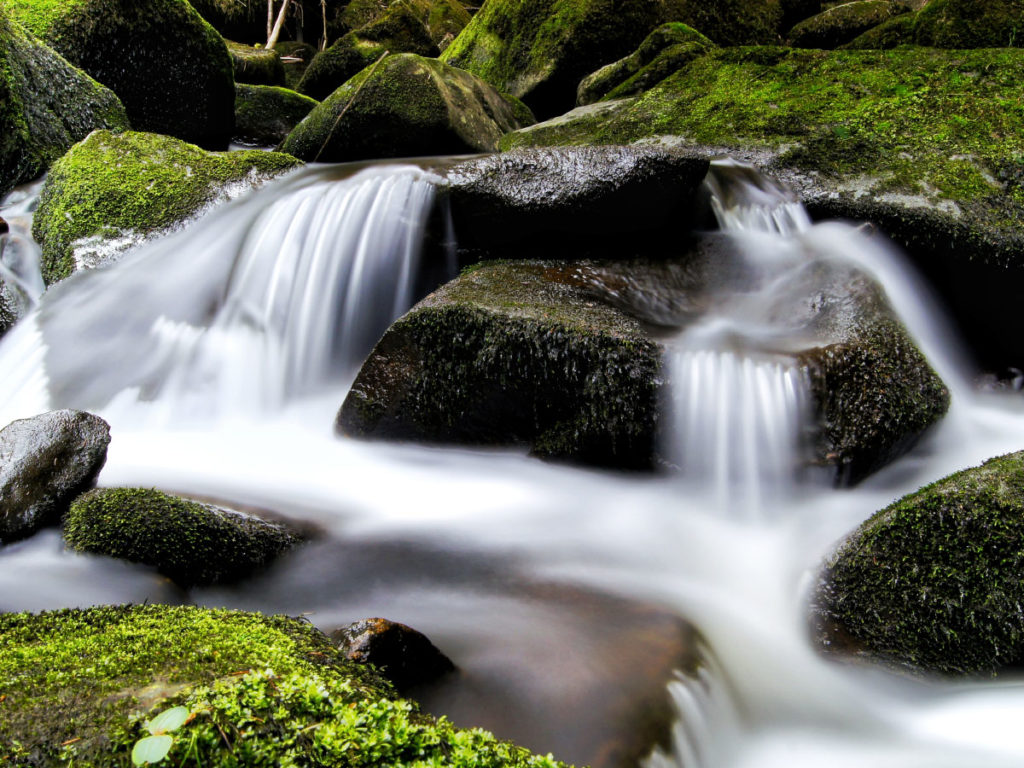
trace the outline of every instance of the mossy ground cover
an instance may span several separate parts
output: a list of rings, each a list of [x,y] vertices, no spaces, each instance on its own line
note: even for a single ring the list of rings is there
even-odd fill
[[[176,731],[167,764],[179,766],[453,766],[558,768],[554,759],[534,756],[478,730],[455,730],[450,723],[420,715],[413,704],[395,698],[391,688],[367,668],[346,661],[321,632],[303,621],[230,611],[148,605],[61,611],[37,615],[0,614],[0,762],[25,766],[130,766],[131,747],[145,734],[144,720],[176,704],[188,707],[191,719]]]

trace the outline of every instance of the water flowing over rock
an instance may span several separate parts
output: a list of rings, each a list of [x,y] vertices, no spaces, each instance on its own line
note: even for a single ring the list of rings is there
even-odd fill
[[[0,431],[0,543],[27,537],[42,527],[56,524],[74,498],[92,486],[105,462],[110,436],[107,422],[89,413],[61,410],[13,422]]]

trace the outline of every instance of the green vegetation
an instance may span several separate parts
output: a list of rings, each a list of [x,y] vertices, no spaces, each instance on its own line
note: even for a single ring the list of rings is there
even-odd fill
[[[872,517],[851,536],[827,562],[817,603],[824,619],[868,653],[893,663],[949,674],[990,673],[1024,661],[1024,626],[1020,619],[1024,584],[1024,452],[992,459],[981,466],[954,474],[901,499]]]
[[[75,268],[74,250],[77,241],[93,237],[112,238],[128,232],[136,234],[152,233],[181,223],[215,200],[227,184],[244,181],[253,183],[285,172],[300,164],[293,156],[256,151],[212,153],[169,137],[131,131],[121,135],[99,130],[71,149],[52,169],[41,194],[39,208],[33,223],[33,234],[43,247],[43,275],[49,284],[69,275]]]
[[[280,86],[285,85],[285,71],[278,52],[257,47],[227,41],[228,52],[231,55],[235,82],[259,85]]]
[[[236,88],[235,117],[235,139],[240,142],[261,146],[275,146],[285,139],[291,131],[319,103],[313,99],[285,88],[270,86],[237,84]]]
[[[890,0],[857,0],[838,5],[799,23],[789,31],[790,42],[794,47],[807,48],[834,48],[853,39],[884,22],[905,9]]]
[[[153,566],[182,586],[234,581],[270,564],[278,555],[300,543],[300,538],[281,526],[212,506],[146,489],[119,488],[90,491],[73,502],[65,518],[64,537],[71,549],[119,558]]]
[[[994,47],[1024,47],[1024,20],[1020,0],[932,0],[917,14],[916,39],[917,44],[953,49]]]

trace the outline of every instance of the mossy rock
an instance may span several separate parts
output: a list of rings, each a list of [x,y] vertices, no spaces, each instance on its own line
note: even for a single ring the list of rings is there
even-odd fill
[[[4,0],[14,17],[68,60],[119,95],[134,129],[171,135],[210,148],[225,149],[233,131],[233,83],[231,59],[221,36],[184,0]]]
[[[790,44],[799,48],[812,48],[833,49],[852,40],[871,29],[889,20],[894,16],[905,11],[904,7],[890,0],[854,0],[834,7],[795,25],[788,34]]]
[[[604,98],[613,99],[635,95],[649,89],[666,77],[715,46],[708,38],[685,24],[674,22],[660,26],[651,33],[631,55],[605,66],[584,78],[577,88],[577,105],[586,105]]]
[[[309,64],[318,53],[317,49],[308,43],[292,41],[279,41],[274,48],[282,58],[286,87],[295,90],[302,79]]]
[[[787,30],[793,27],[797,23],[818,14],[822,11],[822,5],[821,0],[780,0],[782,15],[780,30]]]
[[[256,146],[275,146],[282,142],[294,128],[319,103],[313,99],[288,89],[274,86],[237,84],[236,88],[235,141]]]
[[[232,60],[234,79],[236,84],[241,83],[258,85],[281,86],[285,85],[285,71],[278,52],[233,42],[227,41],[228,50]]]
[[[815,605],[828,642],[850,648],[892,664],[948,674],[989,674],[1009,668],[1018,668],[1024,660],[1024,622],[1020,610],[1024,589],[1024,452],[991,459],[980,466],[955,473],[895,502],[869,519],[838,548],[825,565]]]
[[[266,28],[267,20],[267,3],[263,0],[190,0],[190,3],[201,16],[223,36],[230,40],[237,40],[252,44],[265,42],[267,38]]]
[[[916,32],[916,12],[909,12],[898,15],[859,35],[852,40],[838,47],[843,49],[860,50],[878,49],[883,50],[895,48],[900,46],[913,44]]]
[[[346,160],[410,156],[454,154],[493,151],[503,133],[531,123],[532,115],[524,106],[471,74],[438,61],[411,54],[401,54],[388,57],[357,74],[311,112],[282,144],[282,150],[305,160],[332,162]]]
[[[1024,47],[1024,3],[1020,0],[932,0],[918,13],[915,34],[915,42],[920,45],[954,49],[979,48]]]
[[[257,151],[212,153],[170,137],[134,132],[115,134],[99,130],[72,148],[52,169],[41,192],[39,206],[33,221],[33,235],[42,247],[43,275],[48,284],[64,278],[81,266],[93,266],[100,253],[110,255],[109,242],[131,236],[150,235],[180,226],[229,193],[232,185],[252,186],[296,167],[300,161],[287,155]]]
[[[116,95],[37,40],[13,19],[5,7],[0,4],[0,198],[17,185],[40,176],[75,143],[96,129],[125,129],[129,126],[126,112]]]
[[[776,0],[732,0],[711,4],[698,0],[660,0],[653,2],[634,0],[613,4],[605,0],[543,0],[528,3],[517,0],[489,0],[442,55],[442,60],[476,74],[501,89],[521,99],[542,119],[564,112],[572,107],[580,79],[606,65],[632,53],[651,31],[665,22],[682,21],[723,44],[775,41],[780,13]]]
[[[70,507],[64,523],[64,539],[73,550],[108,556],[152,566],[183,587],[236,581],[268,565],[280,555],[300,542],[300,536],[285,527],[248,515],[151,490],[130,488],[95,490],[80,497]]]
[[[6,694],[0,704],[0,753],[19,766],[129,766],[132,747],[146,734],[145,721],[175,706],[184,706],[192,717],[173,731],[168,764],[216,766],[259,765],[359,765],[376,768],[419,761],[455,768],[561,768],[554,759],[535,756],[479,730],[457,730],[448,722],[420,714],[414,704],[396,698],[390,686],[365,667],[346,660],[324,635],[303,620],[222,610],[150,605],[68,610],[49,613],[0,615],[0,642],[6,650],[0,661],[0,676]]]

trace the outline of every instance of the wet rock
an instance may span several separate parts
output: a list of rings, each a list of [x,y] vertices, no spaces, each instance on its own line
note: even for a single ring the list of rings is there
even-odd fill
[[[9,231],[9,226],[7,222],[0,216],[0,235],[7,234]]]
[[[128,118],[117,96],[38,41],[13,19],[9,9],[4,5],[0,9],[0,134],[4,139],[0,146],[0,198],[18,184],[38,177],[76,142],[84,138],[93,130],[101,128],[124,129],[128,127]]]
[[[42,527],[57,524],[73,499],[93,485],[105,462],[110,437],[108,424],[98,417],[84,412],[60,410],[13,422],[0,431],[0,542],[8,542],[29,536]]]
[[[915,30],[915,42],[919,45],[953,49],[978,48],[1024,47],[1024,36],[1021,31],[1024,12],[1020,0],[931,0],[918,12]]]
[[[233,88],[232,65],[223,38],[184,0],[85,0],[73,3],[41,3],[29,0],[6,3],[13,17],[69,61],[118,94],[134,129],[171,135],[213,149],[225,149],[231,136],[233,119]]]
[[[559,255],[570,249],[577,253],[605,251],[608,256],[622,256],[623,239],[631,240],[636,248],[642,241],[662,239],[668,222],[675,237],[684,228],[687,212],[692,211],[709,164],[705,158],[656,147],[571,147],[552,149],[520,150],[461,163],[446,172],[454,233],[460,250],[486,257],[533,258]]]
[[[272,50],[226,41],[232,61],[234,80],[236,84],[242,83],[256,85],[285,86],[285,71],[279,54],[276,50]]]
[[[799,23],[791,29],[788,36],[792,45],[799,48],[815,48],[832,49],[849,42],[860,35],[905,11],[905,7],[890,0],[857,0],[853,2],[843,3]]]
[[[33,223],[33,235],[42,247],[42,274],[48,284],[62,279],[78,269],[92,267],[116,258],[148,236],[156,236],[187,224],[217,202],[231,198],[302,164],[292,156],[253,150],[227,153],[212,153],[170,137],[134,132],[120,133],[96,132],[75,146],[54,166],[43,187]]]
[[[318,103],[313,99],[285,88],[273,86],[237,84],[236,89],[234,140],[240,143],[266,147],[275,146],[282,142],[294,128]]]
[[[503,133],[532,123],[532,116],[523,105],[470,74],[433,59],[428,59],[412,54],[391,55],[362,71],[337,90],[310,114],[288,137],[282,146],[282,150],[309,161],[318,160],[326,162],[372,158],[451,154],[492,151]]]
[[[354,662],[372,665],[401,692],[422,684],[431,682],[444,675],[455,671],[456,667],[426,636],[409,626],[381,618],[371,618],[356,622],[333,632],[330,637],[338,644],[338,648],[347,659]]]
[[[147,489],[119,488],[93,491],[75,500],[66,516],[64,534],[67,544],[74,550],[109,556],[152,566],[183,587],[235,581],[269,565],[276,558],[301,542],[301,538],[288,527],[222,507],[197,502]]]
[[[602,99],[613,99],[636,95],[651,88],[666,77],[715,46],[708,38],[685,24],[676,22],[663,25],[654,30],[631,55],[607,65],[583,79],[577,89],[577,105],[586,105]]]
[[[981,466],[953,474],[903,498],[873,516],[841,544],[825,565],[814,606],[827,648],[842,643],[854,651],[890,664],[946,674],[989,674],[1024,664],[1024,624],[1020,610],[1024,589],[1018,576],[1024,566],[1024,452],[989,460]]]

